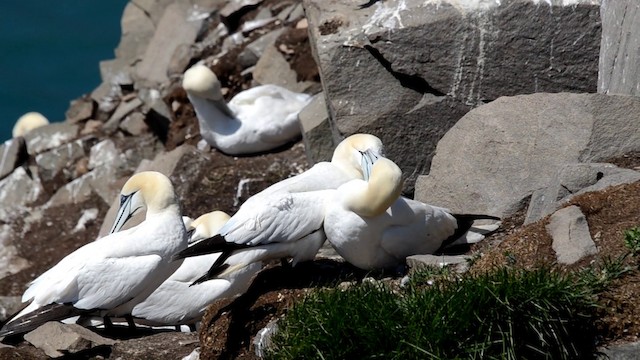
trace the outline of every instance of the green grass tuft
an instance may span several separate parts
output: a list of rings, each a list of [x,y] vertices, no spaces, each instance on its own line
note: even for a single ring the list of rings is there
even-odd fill
[[[595,328],[591,316],[595,300],[588,282],[580,281],[570,275],[564,275],[545,269],[530,271],[511,269],[501,269],[487,274],[435,282],[430,286],[410,286],[400,294],[396,294],[383,285],[363,284],[344,290],[325,290],[311,294],[293,308],[279,324],[279,331],[274,335],[272,349],[268,357],[274,359],[412,359],[488,358],[505,359],[542,358],[555,359],[588,357],[593,353]]]
[[[637,256],[640,252],[640,227],[634,227],[624,232],[624,241],[625,245],[631,252],[633,256]]]

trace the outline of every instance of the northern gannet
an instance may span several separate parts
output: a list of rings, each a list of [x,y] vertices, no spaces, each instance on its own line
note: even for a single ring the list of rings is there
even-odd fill
[[[148,171],[135,174],[126,182],[121,191],[120,206],[114,226],[110,234],[85,245],[63,258],[60,262],[31,282],[22,297],[22,302],[29,302],[27,306],[8,321],[0,331],[0,336],[26,332],[48,321],[59,320],[77,315],[99,314],[99,316],[128,316],[135,305],[147,297],[180,266],[182,262],[170,262],[171,255],[185,248],[187,244],[186,232],[181,217],[180,205],[170,180],[160,173]],[[146,207],[146,220],[132,228],[118,232],[124,223],[136,212]]]
[[[380,158],[373,166],[370,181],[352,180],[339,187],[334,194],[335,198],[327,203],[324,225],[324,229],[328,240],[339,254],[350,263],[357,267],[367,270],[388,268],[403,264],[407,256],[417,254],[428,254],[433,253],[444,245],[465,236],[474,220],[483,219],[499,220],[490,215],[458,215],[450,213],[447,209],[429,205],[399,196],[402,188],[401,171],[390,159]]]
[[[303,173],[276,183],[248,199],[220,231],[220,234],[195,244],[174,257],[176,259],[223,251],[223,255],[217,260],[205,275],[196,282],[203,281],[236,269],[242,265],[225,263],[226,258],[232,255],[242,257],[247,265],[253,262],[286,257],[292,257],[294,265],[299,262],[313,259],[326,239],[322,225],[324,218],[325,201],[339,185],[353,179],[368,179],[371,167],[383,153],[382,142],[376,136],[365,134],[356,134],[345,139],[336,148],[331,162],[319,163]]]
[[[43,126],[50,124],[49,123],[48,119],[41,114],[37,112],[28,112],[21,116],[16,122],[11,133],[14,138],[21,136],[23,136],[30,131],[36,128]]]
[[[217,253],[185,259],[180,267],[148,297],[133,308],[132,313],[135,322],[146,325],[156,326],[173,325],[195,325],[202,317],[208,305],[217,300],[234,297],[243,293],[248,289],[254,276],[262,269],[262,264],[257,262],[229,273],[222,277],[213,279],[191,286],[221,254]],[[195,242],[215,235],[230,217],[222,211],[214,211],[201,216],[191,222],[191,227],[192,234],[190,242]],[[232,256],[226,261],[233,266],[239,258]]]
[[[221,85],[216,75],[206,66],[202,64],[195,64],[184,73],[182,84],[196,113],[198,120],[202,137],[208,144],[230,155],[252,154],[271,150],[290,142],[299,137],[301,133],[298,114],[310,100],[309,94],[295,93],[276,85],[262,85],[240,92],[226,104],[221,93]]]

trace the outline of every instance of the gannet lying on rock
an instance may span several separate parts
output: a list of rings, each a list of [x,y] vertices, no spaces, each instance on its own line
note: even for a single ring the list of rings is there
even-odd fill
[[[174,326],[186,324],[194,328],[196,323],[200,321],[208,305],[219,299],[232,298],[245,292],[250,285],[253,278],[262,268],[262,264],[257,262],[229,273],[222,277],[210,280],[191,286],[220,255],[217,253],[185,259],[180,267],[148,297],[133,308],[132,313],[135,322],[146,325],[157,326],[170,325]],[[216,235],[218,231],[227,221],[229,217],[225,212],[215,211],[201,216],[192,222],[192,234],[190,243]],[[238,258],[232,256],[226,261],[233,266]]]
[[[227,103],[223,99],[220,82],[214,73],[206,65],[196,64],[187,70],[184,74],[182,84],[195,110],[199,123],[201,135],[207,143],[225,153],[232,155],[250,154],[268,151],[290,142],[300,136],[300,126],[297,115],[310,100],[309,94],[295,93],[276,85],[262,85],[240,92]]]
[[[367,179],[372,165],[381,155],[383,145],[377,137],[365,134],[357,134],[346,139],[336,148],[331,162],[320,163],[303,173],[275,184],[248,199],[221,229],[218,235],[195,244],[176,255],[176,259],[218,252],[223,252],[206,274],[196,281],[196,283],[218,276],[223,276],[228,272],[255,262],[286,257],[292,258],[294,265],[299,262],[313,259],[326,239],[323,228],[325,201],[329,198],[336,187],[352,179]],[[245,264],[231,264],[225,261],[232,255],[242,258]]]
[[[48,321],[59,320],[78,315],[97,314],[101,316],[129,316],[133,307],[146,298],[180,266],[182,262],[169,262],[171,255],[185,248],[187,244],[186,232],[181,217],[180,205],[170,180],[159,172],[142,172],[132,176],[122,187],[120,205],[114,226],[110,234],[85,245],[63,258],[60,262],[31,282],[21,301],[30,303],[9,320],[0,331],[0,337],[29,331]],[[135,212],[146,207],[146,220],[131,229],[117,232]]]
[[[49,123],[48,119],[41,114],[37,112],[28,112],[21,116],[16,122],[11,133],[14,138],[21,136],[23,136],[33,129],[43,126],[48,125]]]
[[[381,158],[373,165],[370,180],[352,180],[339,187],[335,193],[335,200],[327,202],[324,229],[328,240],[339,254],[350,263],[359,268],[368,270],[389,268],[404,264],[406,257],[415,254],[431,254],[443,246],[462,238],[464,242],[481,240],[481,234],[477,233],[471,240],[465,236],[475,219],[500,220],[490,215],[456,215],[443,208],[432,206],[400,196],[402,185],[400,169],[389,159]]]

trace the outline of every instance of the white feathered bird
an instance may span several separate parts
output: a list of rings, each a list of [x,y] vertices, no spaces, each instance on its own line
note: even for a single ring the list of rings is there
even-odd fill
[[[347,261],[357,267],[367,270],[390,268],[403,264],[407,256],[418,254],[432,254],[443,246],[460,239],[464,242],[474,242],[483,239],[481,233],[467,234],[474,220],[486,219],[499,220],[499,218],[488,215],[471,215],[453,214],[446,209],[426,204],[399,196],[402,188],[401,171],[390,159],[381,158],[373,165],[370,180],[352,180],[339,187],[334,193],[335,199],[327,202],[324,229],[328,240],[337,252]],[[498,225],[490,225],[487,230],[495,229]]]
[[[221,91],[221,86],[216,74],[203,64],[195,64],[184,73],[182,84],[195,111],[199,122],[201,136],[207,143],[225,153],[232,155],[250,154],[268,151],[286,144],[301,136],[301,129],[298,118],[298,114],[307,104],[310,100],[310,96],[302,93],[295,93],[276,85],[262,85],[240,92],[230,100],[228,104],[224,101]]]
[[[220,234],[193,245],[176,255],[176,259],[218,252],[223,252],[206,274],[195,283],[219,276],[223,276],[228,272],[258,261],[288,257],[292,258],[294,265],[299,262],[313,259],[326,239],[323,228],[325,202],[331,195],[335,188],[352,179],[367,179],[372,165],[380,157],[383,150],[381,141],[375,136],[364,134],[357,134],[346,139],[336,148],[331,162],[320,163],[303,173],[275,184],[248,199],[220,230]],[[242,257],[244,262],[232,264],[226,261],[230,255]]]
[[[135,322],[150,326],[179,325],[195,325],[202,317],[208,305],[219,299],[232,298],[245,292],[250,285],[253,278],[262,268],[262,264],[257,262],[229,273],[222,277],[213,279],[191,286],[220,255],[220,253],[212,254],[188,258],[184,260],[181,266],[147,298],[133,308],[132,313]],[[201,216],[191,222],[192,231],[191,242],[195,242],[215,235],[230,217],[222,211],[214,211]],[[226,261],[234,266],[237,257],[232,256]]]
[[[180,205],[170,180],[159,172],[142,172],[132,176],[122,188],[120,206],[111,234],[85,245],[63,258],[60,262],[31,282],[22,297],[22,302],[29,302],[28,306],[11,318],[0,331],[0,337],[28,331],[47,321],[58,320],[81,314],[98,314],[102,316],[129,316],[133,307],[148,296],[180,266],[182,262],[170,262],[171,255],[185,248],[187,244],[186,232],[181,217]],[[135,227],[117,232],[135,212],[146,208],[146,220]]]

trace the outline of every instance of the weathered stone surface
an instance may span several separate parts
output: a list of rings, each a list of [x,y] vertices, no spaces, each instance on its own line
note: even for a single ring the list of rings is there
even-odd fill
[[[197,333],[166,332],[140,338],[117,342],[113,347],[110,356],[113,359],[143,360],[155,358],[156,359],[180,359],[190,354],[199,345]]]
[[[253,77],[256,82],[260,84],[273,84],[281,86],[295,92],[302,92],[310,86],[310,82],[298,82],[296,72],[290,66],[280,51],[274,46],[267,46],[258,61],[253,72]]]
[[[594,94],[563,94],[536,94],[502,98],[473,110],[461,119],[440,141],[428,176],[421,176],[416,183],[416,199],[463,213],[486,213],[502,217],[510,215],[526,204],[527,199],[534,191],[546,186],[548,181],[567,163],[586,162],[596,162],[640,150],[640,129],[634,114],[640,111],[640,98]]]
[[[635,0],[602,0],[601,12],[602,22],[602,38],[600,50],[600,57],[598,83],[598,92],[610,94],[640,95],[640,54],[638,50],[640,46],[640,28],[638,24],[640,20],[640,3]]]
[[[607,187],[627,183],[631,183],[640,180],[640,172],[628,169],[623,169],[611,164],[601,163],[588,163],[584,164],[568,164],[559,169],[557,173],[549,182],[545,188],[534,191],[531,198],[525,219],[525,224],[532,223],[552,213],[564,202],[568,201],[571,197],[585,192],[601,190]]]
[[[92,116],[94,108],[94,102],[89,98],[80,98],[75,100],[71,101],[69,109],[65,113],[65,117],[66,121],[72,123],[76,123],[87,120]]]
[[[101,77],[104,82],[114,86],[122,87],[127,86],[131,87],[134,83],[131,74],[132,69],[130,64],[130,60],[122,59],[114,59],[112,60],[107,60],[99,62]]]
[[[110,139],[106,139],[96,144],[91,148],[88,166],[89,169],[94,169],[103,166],[107,166],[117,168],[122,162],[120,154],[114,142]]]
[[[126,5],[121,22],[121,26],[122,34],[119,45],[115,50],[116,58],[123,59],[131,65],[134,60],[142,57],[146,51],[147,45],[153,36],[155,30],[155,26],[152,20],[147,14],[144,9],[135,4],[135,2],[130,2]],[[107,79],[103,78],[103,81]]]
[[[611,345],[605,348],[601,348],[599,349],[607,359],[612,360],[638,360],[640,357],[640,342],[633,342],[631,343],[619,344]]]
[[[441,268],[446,266],[453,265],[466,267],[468,256],[446,255],[440,255],[422,254],[420,255],[412,255],[407,257],[406,260],[407,265],[410,269],[415,270],[421,269],[430,266],[437,267]]]
[[[0,145],[0,180],[9,174],[26,159],[27,154],[25,141],[23,137],[18,137],[6,141]]]
[[[163,15],[159,21],[155,32],[146,50],[142,60],[136,67],[135,76],[139,87],[153,87],[168,81],[167,71],[173,55],[178,47],[182,44],[192,44],[195,40],[202,23],[202,17],[191,17],[192,8],[190,5],[182,3],[172,3],[165,10]]]
[[[246,46],[242,52],[238,56],[238,60],[245,69],[256,64],[263,54],[267,47],[272,47],[278,37],[284,30],[284,28],[280,28],[269,32],[255,40]]]
[[[252,341],[254,347],[255,355],[259,358],[264,358],[271,345],[271,339],[274,334],[278,331],[278,327],[277,320],[272,320],[262,329],[256,334]]]
[[[546,228],[553,240],[552,246],[556,254],[559,263],[569,265],[574,263],[586,256],[596,254],[598,251],[595,244],[590,235],[588,224],[584,215],[578,206],[569,206],[554,213],[550,218]]]
[[[41,349],[49,356],[53,358],[61,357],[68,353],[73,354],[99,346],[109,346],[115,344],[115,341],[103,337],[79,325],[73,324],[63,324],[56,322],[48,322],[24,336],[27,341],[36,347]]]
[[[104,114],[107,116],[113,112],[119,104],[119,100],[122,94],[120,87],[117,85],[112,84],[108,82],[102,82],[97,88],[93,90],[90,96],[93,100],[97,102],[98,106],[99,113]]]
[[[71,166],[79,159],[85,155],[84,147],[82,140],[77,140],[45,152],[36,155],[35,160],[39,168],[40,178],[46,182],[54,179],[63,173],[63,171]]]
[[[597,56],[600,39],[599,6],[592,1],[580,1],[569,7],[556,0],[547,2],[526,0],[495,2],[491,1],[401,0],[377,1],[371,7],[360,8],[348,0],[304,0],[314,56],[319,67],[334,132],[340,137],[359,132],[369,132],[381,137],[385,144],[394,144],[387,152],[398,164],[407,176],[406,191],[410,191],[416,175],[428,173],[431,160],[437,141],[455,122],[474,106],[503,95],[549,91],[594,91],[597,75]]]
[[[200,348],[198,347],[195,349],[189,354],[181,359],[182,360],[200,360]]]
[[[46,205],[48,207],[53,207],[80,203],[86,201],[90,198],[92,191],[91,185],[88,179],[91,175],[91,172],[66,184],[56,191],[54,195],[49,200]]]
[[[39,196],[43,193],[43,189],[40,180],[37,176],[32,177],[23,167],[17,167],[11,174],[0,181],[0,218],[9,224],[14,215],[15,209],[28,205],[37,200]]]
[[[240,12],[247,8],[260,4],[264,0],[239,0],[237,1],[232,1],[227,3],[219,12],[222,19],[229,22],[229,19],[235,17]]]
[[[16,247],[11,243],[11,239],[15,236],[12,232],[11,226],[5,224],[1,224],[0,229],[0,279],[17,273],[29,266],[29,262],[25,259],[19,256]],[[8,314],[0,314],[5,318],[13,313],[11,310]],[[6,309],[3,305],[2,310]]]
[[[300,121],[307,156],[311,163],[323,161],[330,161],[335,147],[334,143],[339,143],[338,139],[334,139],[331,130],[329,117],[326,106],[325,98],[323,93],[319,93],[313,97],[311,101],[306,107],[302,109],[298,116]]]
[[[21,297],[17,296],[0,296],[0,321],[4,322],[7,318],[21,309],[22,307]]]
[[[105,131],[111,132],[117,129],[122,119],[134,110],[138,108],[143,104],[142,100],[136,97],[130,101],[120,103],[115,112],[111,116],[107,122],[102,126]]]
[[[145,122],[145,115],[139,112],[135,112],[125,117],[122,121],[119,126],[120,129],[131,135],[137,136],[144,132],[149,130],[149,128]]]
[[[78,133],[78,126],[67,123],[53,123],[48,125],[37,128],[31,131],[25,135],[25,139],[28,153],[33,156],[40,153],[60,146],[75,139]]]

